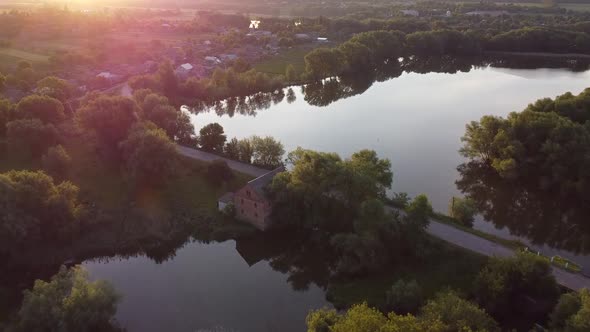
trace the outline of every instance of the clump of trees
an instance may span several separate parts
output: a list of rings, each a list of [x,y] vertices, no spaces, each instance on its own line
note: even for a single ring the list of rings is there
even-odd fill
[[[147,89],[134,91],[134,98],[140,107],[141,111],[140,115],[142,119],[153,123],[160,128],[164,130],[170,139],[180,144],[191,146],[196,144],[196,138],[193,125],[190,120],[190,116],[186,112],[175,107],[171,104],[168,98]]]
[[[88,273],[81,267],[75,267],[68,270],[63,266],[58,273],[48,282],[37,280],[32,290],[26,290],[21,307],[16,316],[16,320],[7,330],[16,332],[55,331],[73,332],[78,331],[121,331],[114,319],[120,297],[109,283],[104,281],[96,281],[92,282],[88,280]]]
[[[269,136],[265,137],[253,136],[242,139],[233,138],[226,143],[227,137],[222,126],[217,123],[212,123],[203,127],[200,131],[200,135],[198,139],[200,146],[203,150],[223,155],[231,159],[269,169],[274,169],[284,164],[282,159],[285,152],[282,143]]]
[[[453,197],[449,203],[449,216],[455,219],[461,224],[465,226],[471,227],[473,226],[474,218],[477,212],[477,208],[475,203],[472,199],[468,198]]]
[[[541,258],[533,255],[521,254],[516,257],[508,258],[492,258],[479,274],[474,283],[474,293],[477,302],[488,312],[501,321],[514,317],[525,310],[527,301],[533,298],[540,312],[550,312],[557,301],[559,294],[559,289],[552,272],[550,264]]]
[[[144,75],[133,77],[129,82],[130,86],[135,89],[148,89],[160,92],[171,99],[176,100],[180,97],[209,101],[218,100],[234,96],[245,96],[259,92],[270,92],[281,88],[285,85],[282,77],[275,77],[250,69],[239,62],[228,68],[216,68],[211,77],[201,78],[192,77],[183,82],[177,78],[173,68],[169,62],[165,62],[160,65],[158,72],[152,75]]]
[[[132,178],[143,183],[161,184],[167,181],[168,177],[172,175],[176,167],[177,154],[175,146],[169,138],[164,130],[149,122],[139,122],[132,127],[128,136],[125,140],[120,143],[120,147],[128,173]]]
[[[590,49],[590,35],[584,32],[570,31],[552,28],[538,27],[525,27],[525,28],[513,30],[493,36],[486,44],[486,49],[493,51],[532,52],[563,53],[587,53]]]
[[[422,305],[424,301],[423,291],[419,284],[415,280],[407,281],[401,279],[392,285],[392,287],[386,292],[386,302],[389,309],[401,314],[412,313],[416,312]]]
[[[550,326],[553,332],[581,332],[590,329],[590,291],[585,288],[578,292],[562,294],[550,317]]]
[[[64,102],[71,98],[75,94],[75,89],[70,83],[65,80],[58,78],[54,76],[48,76],[37,82],[37,88],[39,94],[46,95],[56,99],[62,102]]]
[[[356,332],[379,331],[402,331],[415,332],[428,331],[435,332],[458,331],[467,331],[494,332],[499,331],[497,323],[481,309],[476,305],[459,297],[454,292],[446,292],[438,295],[435,299],[431,300],[421,309],[421,313],[416,316],[410,315],[402,315],[392,312],[386,315],[379,311],[369,307],[366,303],[353,306],[344,313],[340,314],[334,310],[322,309],[310,312],[306,319],[308,332]]]
[[[379,159],[375,151],[363,150],[353,154],[349,159],[343,160],[336,154],[311,151],[299,148],[289,154],[287,159],[292,165],[289,171],[277,174],[268,190],[273,201],[273,216],[280,227],[285,227],[305,232],[314,231],[327,239],[330,249],[337,254],[335,270],[343,274],[356,275],[378,270],[393,262],[415,258],[423,253],[422,247],[426,239],[424,231],[433,210],[425,196],[419,196],[410,205],[403,215],[385,206],[382,202],[385,197],[386,189],[390,188],[393,176],[389,160]]]
[[[227,137],[224,132],[223,128],[220,124],[216,123],[212,123],[203,127],[200,131],[199,139],[199,144],[202,149],[209,152],[219,153],[223,152],[224,147]]]
[[[465,134],[462,139],[464,145],[460,152],[471,160],[491,166],[502,177],[516,182],[532,184],[539,189],[552,190],[563,196],[588,197],[590,185],[590,161],[587,157],[590,153],[590,129],[586,123],[590,118],[589,113],[590,90],[586,90],[577,96],[568,93],[558,97],[554,100],[548,98],[539,100],[519,113],[512,113],[506,118],[491,116],[485,116],[479,121],[472,122],[467,125]]]
[[[72,238],[79,231],[83,207],[78,198],[78,188],[70,182],[63,182],[57,185],[52,178],[41,171],[12,171],[5,173],[0,173],[0,204],[3,208],[0,218],[0,237],[3,249],[30,243],[49,241],[65,241]]]

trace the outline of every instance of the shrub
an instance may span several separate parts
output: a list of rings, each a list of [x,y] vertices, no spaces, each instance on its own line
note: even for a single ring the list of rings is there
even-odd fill
[[[469,227],[473,227],[474,217],[477,212],[477,209],[474,201],[470,198],[466,198],[452,197],[452,198],[449,204],[449,215],[454,218],[458,221],[463,225]]]
[[[421,288],[415,280],[412,280],[407,282],[403,280],[398,280],[389,290],[386,295],[388,308],[398,313],[408,313],[415,312],[419,309],[423,302],[423,292]]]

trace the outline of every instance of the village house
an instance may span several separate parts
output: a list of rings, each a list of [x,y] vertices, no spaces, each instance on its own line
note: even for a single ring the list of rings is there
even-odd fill
[[[274,176],[284,171],[285,167],[280,167],[249,182],[235,193],[225,193],[218,201],[218,206],[219,210],[223,210],[229,205],[235,206],[235,215],[238,220],[244,221],[249,223],[261,230],[266,230],[272,223],[270,216],[272,209],[272,205],[265,191],[265,187],[273,180]]]
[[[190,74],[193,69],[194,68],[192,64],[188,63],[186,63],[181,65],[175,70],[175,72],[176,76],[180,78],[187,78]]]

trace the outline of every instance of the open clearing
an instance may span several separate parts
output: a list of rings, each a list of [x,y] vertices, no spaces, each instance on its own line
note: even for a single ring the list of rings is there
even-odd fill
[[[9,57],[5,59],[16,58],[22,60],[39,63],[40,62],[46,62],[49,60],[49,56],[38,54],[28,52],[12,48],[0,48],[0,56],[7,57]]]

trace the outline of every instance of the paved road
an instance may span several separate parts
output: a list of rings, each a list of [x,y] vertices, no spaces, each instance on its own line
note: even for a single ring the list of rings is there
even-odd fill
[[[216,160],[221,160],[225,161],[232,170],[246,174],[254,177],[258,177],[265,174],[269,172],[269,170],[260,168],[252,165],[240,162],[219,156],[214,154],[199,150],[183,146],[177,145],[177,149],[180,154],[187,157],[201,161],[210,162]]]
[[[489,256],[508,257],[516,255],[514,251],[501,245],[445,224],[431,220],[430,224],[426,232],[453,244],[484,255]],[[554,276],[559,284],[573,290],[579,290],[582,288],[590,288],[590,278],[584,276],[580,274],[572,273],[552,266]]]

